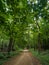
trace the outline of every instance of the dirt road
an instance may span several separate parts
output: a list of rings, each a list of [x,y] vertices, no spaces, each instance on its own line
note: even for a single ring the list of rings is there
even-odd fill
[[[41,65],[39,61],[34,57],[32,55],[28,50],[24,50],[21,54],[16,57],[12,58],[7,62],[6,62],[2,65]]]

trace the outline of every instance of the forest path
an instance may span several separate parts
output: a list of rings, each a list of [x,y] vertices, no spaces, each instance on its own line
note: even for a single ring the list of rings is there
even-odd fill
[[[23,50],[23,52],[19,55],[13,58],[12,58],[8,61],[3,64],[4,65],[41,65],[39,61],[40,60],[38,60],[34,57],[32,55],[28,50]]]

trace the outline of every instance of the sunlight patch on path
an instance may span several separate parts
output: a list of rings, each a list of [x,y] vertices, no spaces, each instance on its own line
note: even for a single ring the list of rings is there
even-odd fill
[[[32,60],[32,59],[29,54],[28,51],[30,50],[23,50],[23,53],[15,65],[22,65],[20,64],[25,65],[33,65]]]

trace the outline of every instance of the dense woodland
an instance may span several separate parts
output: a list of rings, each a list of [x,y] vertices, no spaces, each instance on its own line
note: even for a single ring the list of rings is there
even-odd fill
[[[4,62],[3,61],[7,60],[7,58],[11,57],[14,52],[15,55],[15,52],[18,56],[19,51],[26,48],[27,49],[29,49],[35,56],[39,58],[42,64],[43,65],[49,65],[49,0],[0,0],[0,65]],[[35,51],[32,50],[34,49]]]
[[[49,0],[43,0],[45,1],[41,0],[0,0],[0,52],[6,52],[15,51],[22,48],[22,49],[26,48],[30,49],[28,48],[33,48],[39,50],[40,51],[44,50],[49,49]]]

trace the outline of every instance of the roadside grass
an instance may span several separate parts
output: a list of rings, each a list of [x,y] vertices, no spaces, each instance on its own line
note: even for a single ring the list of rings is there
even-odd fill
[[[49,65],[49,50],[44,51],[39,53],[37,50],[35,51],[32,49],[30,49],[30,50],[35,57],[37,57],[37,59],[39,59],[42,65]]]

